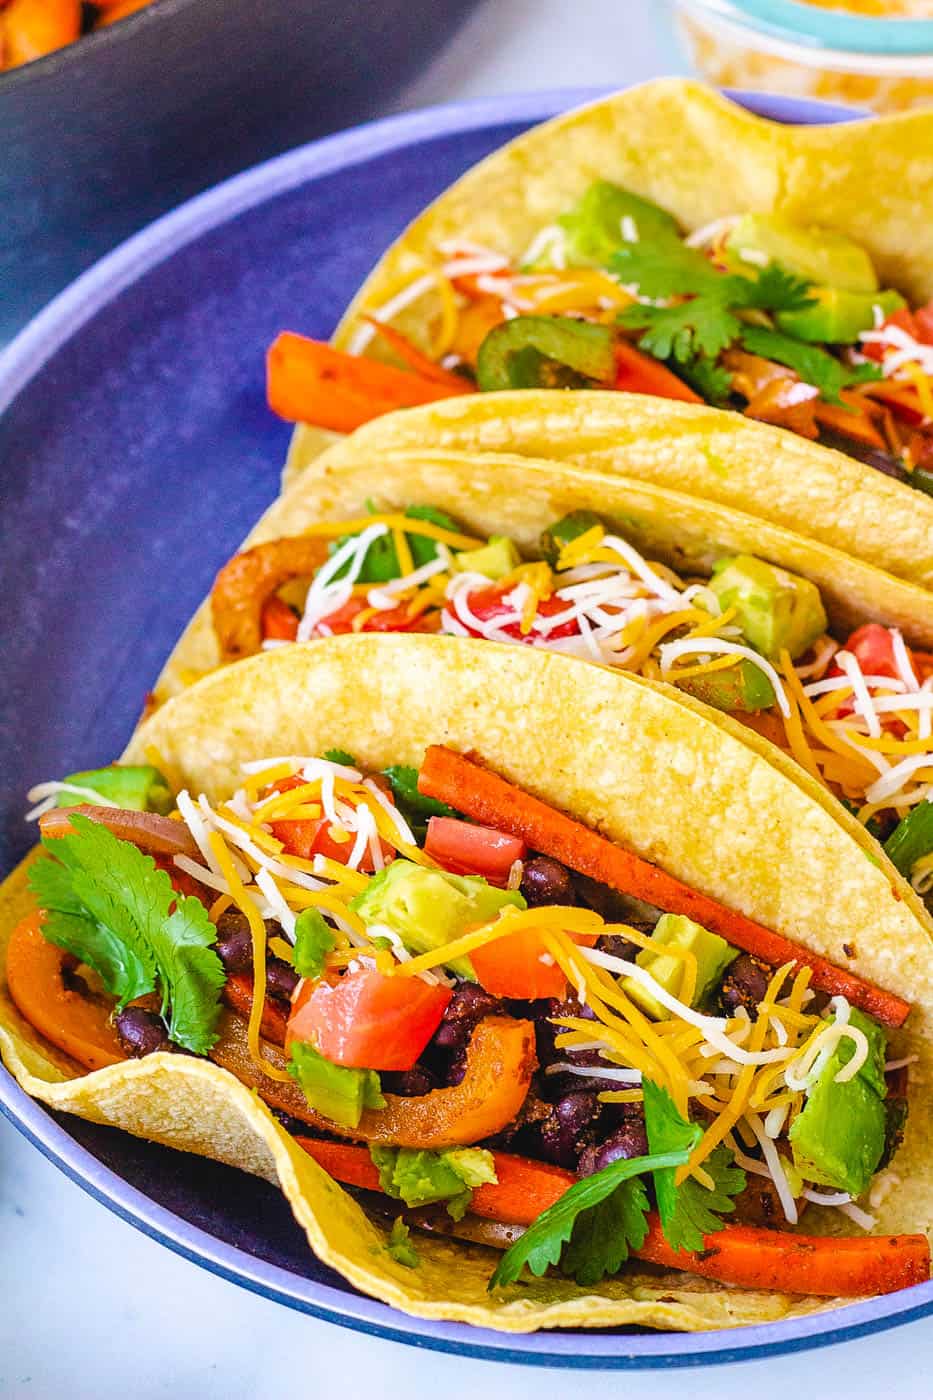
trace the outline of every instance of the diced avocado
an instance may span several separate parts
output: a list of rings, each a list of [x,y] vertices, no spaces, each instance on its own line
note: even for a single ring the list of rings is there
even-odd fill
[[[790,1128],[789,1135],[795,1165],[806,1180],[859,1196],[867,1188],[883,1157],[887,1133],[884,1068],[886,1049],[884,1035],[877,1023],[854,1007],[850,1010],[849,1023],[867,1035],[870,1054],[852,1079],[839,1083],[835,1077],[856,1051],[852,1038],[842,1037],[815,1085],[809,1090],[804,1107]]]
[[[98,770],[86,770],[74,773],[65,778],[64,782],[92,791],[108,802],[128,810],[149,811],[166,814],[172,810],[174,799],[167,781],[157,768],[150,765],[111,765]],[[66,791],[58,793],[56,806],[66,808],[89,802],[89,797]]]
[[[876,319],[876,308],[883,319],[907,304],[897,291],[886,290],[875,293],[866,293],[831,287],[819,287],[808,293],[815,305],[797,310],[779,312],[775,318],[781,330],[807,342],[817,343],[854,344],[861,333],[873,329]]]
[[[371,880],[366,890],[351,901],[350,906],[368,925],[385,924],[401,938],[407,949],[416,954],[439,948],[474,928],[493,920],[507,907],[526,909],[526,901],[519,892],[496,889],[479,876],[459,876],[441,870],[429,869],[404,859],[396,859]],[[468,958],[458,958],[447,964],[456,975],[475,981],[475,974]]]
[[[663,914],[652,933],[651,942],[658,947],[642,949],[635,959],[669,994],[678,996],[683,976],[684,960],[661,950],[666,946],[674,945],[689,950],[697,958],[697,981],[691,1004],[695,1006],[702,1004],[707,994],[721,979],[726,969],[737,955],[737,951],[718,935],[709,931],[686,916]],[[667,1019],[669,1012],[642,983],[631,975],[623,980],[624,992],[655,1020]]]
[[[808,580],[748,555],[717,561],[710,584],[724,610],[734,605],[737,610],[737,620],[747,641],[765,657],[776,658],[781,650],[786,649],[793,660],[802,655],[827,628],[828,622],[817,587]]]
[[[607,267],[612,255],[624,243],[665,237],[679,239],[679,229],[676,221],[660,207],[608,181],[600,180],[592,184],[573,207],[557,220],[566,233],[566,260],[569,265]]]
[[[540,547],[543,557],[552,567],[556,566],[563,547],[595,527],[600,526],[602,522],[597,514],[587,510],[578,510],[569,513],[543,531],[540,538]]]
[[[379,1109],[385,1107],[378,1074],[372,1070],[350,1068],[334,1064],[326,1059],[309,1042],[292,1042],[288,1071],[299,1085],[310,1106],[336,1124],[349,1128],[357,1128],[364,1109]]]
[[[370,1155],[379,1172],[380,1186],[385,1193],[412,1208],[443,1201],[454,1219],[461,1219],[468,1209],[474,1188],[483,1184],[495,1184],[497,1180],[492,1154],[487,1149],[475,1148],[451,1149],[441,1151],[375,1146],[370,1147]]]
[[[755,712],[770,708],[775,702],[775,693],[769,678],[759,666],[742,657],[736,666],[702,675],[689,676],[677,682],[678,687],[699,700],[715,708],[725,711]]]
[[[493,580],[504,578],[520,565],[521,557],[513,541],[505,536],[492,536],[486,545],[475,550],[459,553],[455,556],[457,572],[469,572],[480,573]]]
[[[868,253],[853,240],[831,229],[796,224],[778,215],[747,214],[740,217],[729,233],[726,242],[726,260],[730,269],[748,275],[751,268],[759,268],[773,262],[820,286],[829,286],[857,292],[877,292],[878,279]]]

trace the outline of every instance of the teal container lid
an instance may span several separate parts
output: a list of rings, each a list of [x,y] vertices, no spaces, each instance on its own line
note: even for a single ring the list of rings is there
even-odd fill
[[[879,18],[828,10],[796,0],[731,0],[727,5],[714,0],[707,8],[737,19],[742,18],[758,31],[778,39],[814,48],[881,57],[918,57],[933,54],[933,19]]]

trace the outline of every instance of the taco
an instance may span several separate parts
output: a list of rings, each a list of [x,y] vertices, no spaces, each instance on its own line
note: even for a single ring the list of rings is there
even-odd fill
[[[187,630],[156,688],[162,698],[219,664],[259,650],[346,632],[430,631],[557,651],[675,685],[683,703],[701,702],[773,761],[792,761],[795,778],[837,813],[840,801],[860,816],[867,850],[879,839],[919,891],[933,891],[933,611],[929,593],[838,552],[714,504],[622,477],[529,458],[378,450],[363,435],[328,455],[265,515],[244,549],[219,571],[210,600]]]
[[[48,794],[47,800],[83,803],[88,791],[109,791],[112,805],[49,806],[41,815],[43,847],[4,887],[0,1046],[9,1069],[43,1103],[277,1179],[319,1256],[362,1290],[412,1313],[508,1329],[635,1324],[696,1329],[778,1320],[929,1278],[931,927],[910,888],[883,855],[869,862],[850,831],[759,754],[652,682],[531,650],[438,638],[357,636],[283,649],[217,672],[164,706],[136,735],[119,766]]]
[[[415,220],[368,278],[328,347],[288,332],[278,337],[269,354],[269,404],[288,420],[345,432],[389,410],[485,391],[599,388],[616,393],[620,414],[651,411],[627,395],[658,396],[696,436],[734,431],[750,449],[720,466],[695,455],[661,480],[844,547],[888,568],[904,540],[933,533],[933,260],[918,230],[933,208],[933,175],[920,154],[933,142],[933,114],[922,112],[828,127],[788,127],[760,119],[693,81],[663,80],[625,91],[540,126],[480,163]],[[850,494],[878,491],[878,510],[838,525],[833,502],[813,504],[808,488],[811,471],[848,515]],[[290,476],[321,446],[319,433],[301,430],[290,453]],[[779,426],[781,434],[744,434],[722,411]],[[629,464],[629,443],[618,450],[625,474],[642,474]],[[775,468],[787,476],[774,495],[768,476]],[[665,470],[658,454],[642,470]]]

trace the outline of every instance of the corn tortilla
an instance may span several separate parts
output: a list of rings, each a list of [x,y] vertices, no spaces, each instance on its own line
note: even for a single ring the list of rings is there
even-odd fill
[[[664,687],[555,654],[437,637],[360,635],[288,647],[218,670],[161,708],[135,735],[123,758],[132,763],[157,752],[172,780],[217,800],[230,795],[245,760],[286,752],[315,754],[333,745],[351,750],[365,767],[418,762],[432,741],[478,752],[506,777],[660,864],[677,877],[913,1001],[907,1028],[893,1037],[894,1053],[916,1053],[907,1135],[877,1209],[879,1232],[929,1230],[933,1168],[929,1091],[933,1058],[932,925],[885,858],[868,860],[849,830],[784,773],[699,710],[679,704]],[[160,1054],[84,1075],[21,1019],[0,976],[0,1047],[5,1062],[25,1090],[52,1107],[241,1167],[280,1184],[317,1255],[362,1291],[409,1313],[519,1332],[546,1327],[648,1326],[700,1331],[794,1318],[835,1306],[832,1301],[739,1290],[633,1265],[616,1278],[586,1291],[559,1276],[530,1280],[491,1295],[485,1289],[495,1258],[480,1246],[418,1237],[419,1267],[402,1267],[385,1251],[386,1231],[302,1152],[254,1095],[217,1066],[190,1057]],[[30,906],[24,862],[0,891],[0,965],[11,927]],[[833,1226],[818,1210],[806,1218],[807,1230]]]

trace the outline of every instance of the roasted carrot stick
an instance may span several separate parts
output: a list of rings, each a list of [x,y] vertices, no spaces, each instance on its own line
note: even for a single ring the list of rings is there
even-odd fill
[[[346,354],[325,344],[285,331],[275,339],[267,355],[267,395],[270,408],[287,421],[304,422],[339,432],[349,432],[380,415],[405,407],[410,407],[474,391],[464,379],[461,387],[372,360]]]
[[[889,1293],[930,1278],[930,1250],[925,1235],[869,1236],[854,1238],[816,1237],[740,1225],[728,1226],[706,1238],[703,1252],[673,1250],[664,1238],[658,1217],[651,1213],[647,1238],[634,1256],[646,1261],[750,1289],[767,1289],[819,1296],[845,1297]],[[516,1155],[496,1152],[493,1156],[498,1182],[475,1189],[469,1211],[474,1215],[511,1225],[530,1225],[577,1181],[573,1173]],[[299,1144],[337,1181],[363,1189],[380,1191],[379,1175],[366,1148],[297,1137]]]
[[[99,16],[95,27],[100,28],[117,22],[125,18],[148,5],[152,0],[116,0],[116,3],[108,3],[105,8],[105,13]]]
[[[703,1252],[693,1253],[671,1249],[664,1237],[657,1216],[649,1217],[649,1234],[636,1255],[643,1260],[751,1289],[767,1289],[826,1297],[853,1297],[886,1294],[930,1279],[930,1246],[924,1234],[847,1237],[813,1237],[764,1228],[733,1225],[705,1238]]]
[[[88,1070],[94,1070],[122,1061],[125,1057],[110,1018],[109,1009],[101,1001],[87,997],[66,985],[63,975],[67,954],[44,938],[41,931],[42,914],[37,910],[15,925],[7,950],[6,973],[10,995],[21,1013],[47,1040]]]
[[[688,916],[733,944],[776,967],[788,962],[811,967],[813,987],[845,998],[891,1028],[901,1026],[909,1013],[911,1004],[770,930],[704,894],[693,890],[656,866],[610,842],[589,828],[514,786],[472,759],[439,745],[428,747],[417,783],[420,793],[449,803],[474,820],[523,839],[531,849],[561,861],[566,866],[616,890],[641,899],[667,911]]]

